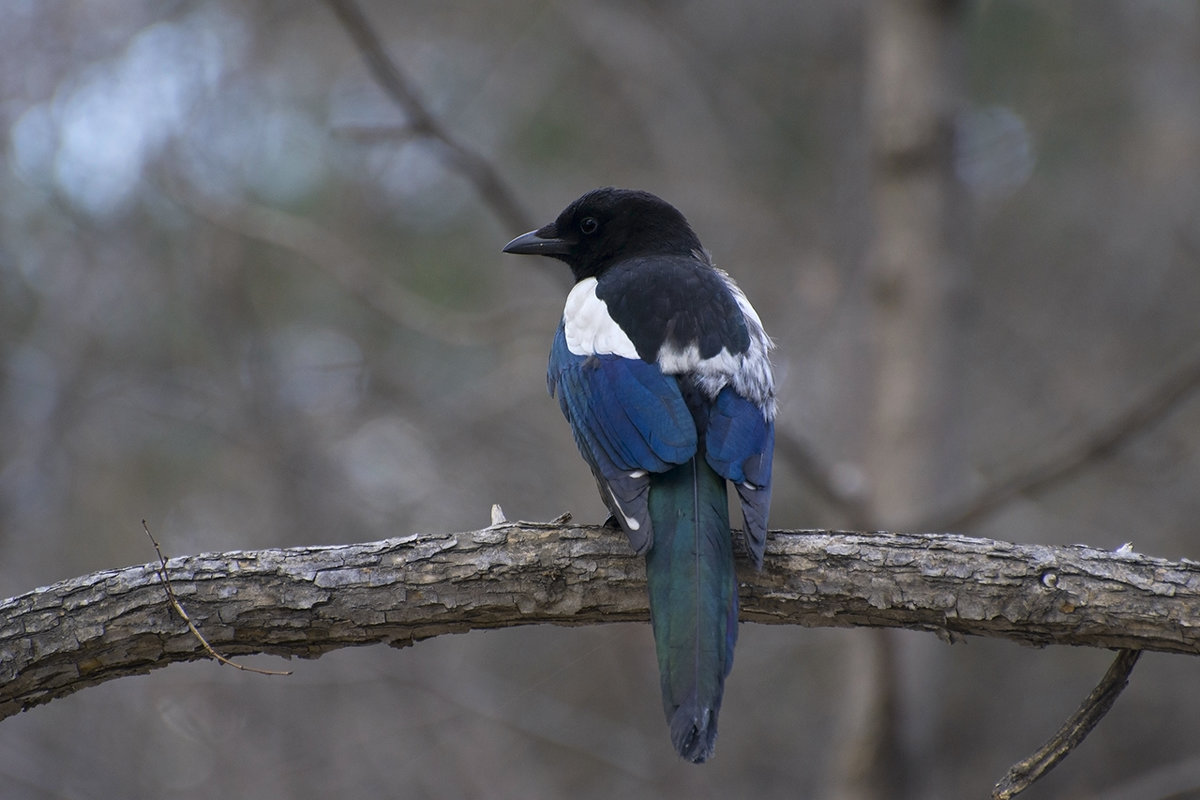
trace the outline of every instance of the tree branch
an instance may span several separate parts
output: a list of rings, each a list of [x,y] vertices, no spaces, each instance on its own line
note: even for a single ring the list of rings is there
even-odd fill
[[[234,199],[216,200],[206,197],[179,179],[172,178],[170,188],[173,198],[187,209],[214,224],[242,236],[280,248],[315,266],[366,307],[382,315],[392,323],[433,339],[455,345],[475,345],[495,341],[501,329],[511,330],[514,323],[529,317],[527,306],[512,305],[499,309],[477,312],[457,310],[430,300],[409,289],[380,270],[355,246],[316,221],[267,206]]]
[[[633,556],[622,536],[598,527],[510,522],[478,531],[418,535],[354,545],[225,552],[169,559],[167,571],[177,597],[211,645],[229,656],[259,653],[312,659],[335,648],[383,642],[398,647],[445,633],[543,623],[577,625],[648,620],[643,559]],[[1200,564],[1073,546],[1024,545],[952,535],[780,531],[772,534],[763,571],[741,570],[742,620],[764,623],[834,626],[901,627],[932,631],[949,640],[962,635],[993,636],[1032,645],[1063,644],[1200,654]],[[105,681],[205,657],[204,649],[168,604],[154,563],[76,577],[0,602],[0,718]]]
[[[479,195],[510,231],[525,231],[535,226],[530,216],[521,205],[515,193],[489,161],[457,140],[428,109],[397,63],[388,55],[379,36],[355,0],[325,0],[353,41],[378,85],[406,115],[408,129],[417,135],[427,137],[440,145],[440,154],[447,165],[464,176],[474,187]]]
[[[1008,477],[991,483],[974,496],[926,521],[923,527],[939,530],[959,530],[975,525],[1019,496],[1027,496],[1047,491],[1073,478],[1090,465],[1114,452],[1161,421],[1200,389],[1200,349],[1196,349],[1124,411],[1091,431],[1078,441],[1059,449],[1047,451],[1037,462],[1024,467]]]
[[[1100,682],[1078,708],[1063,724],[1055,734],[1032,754],[1014,765],[993,789],[992,800],[1009,800],[1021,793],[1052,769],[1076,748],[1108,712],[1127,685],[1129,677],[1141,654],[1140,650],[1121,650]]]

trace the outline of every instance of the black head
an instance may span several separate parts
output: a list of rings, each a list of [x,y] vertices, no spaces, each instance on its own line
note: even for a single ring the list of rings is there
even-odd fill
[[[609,188],[594,189],[568,205],[552,223],[514,239],[503,248],[505,253],[546,255],[560,259],[569,265],[576,281],[599,274],[611,265],[629,258],[653,255],[686,255],[701,249],[701,244],[681,213],[667,202],[646,191]]]

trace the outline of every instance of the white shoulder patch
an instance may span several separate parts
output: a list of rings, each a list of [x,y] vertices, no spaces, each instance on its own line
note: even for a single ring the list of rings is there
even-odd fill
[[[606,303],[596,295],[597,279],[586,278],[576,284],[567,297],[563,315],[566,345],[571,353],[580,356],[610,354],[632,359],[639,358],[635,347],[629,337],[610,316]]]

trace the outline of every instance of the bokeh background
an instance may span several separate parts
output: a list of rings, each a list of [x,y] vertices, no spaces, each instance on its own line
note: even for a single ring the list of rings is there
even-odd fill
[[[326,3],[6,0],[0,40],[0,597],[86,572],[152,560],[143,517],[170,554],[366,540],[485,526],[493,502],[515,519],[605,515],[542,376],[568,282],[564,267],[498,253],[508,238],[551,219],[570,199],[599,184],[648,188],[680,206],[720,264],[736,275],[777,342],[781,434],[796,443],[778,462],[773,527],[844,526],[873,496],[878,394],[872,264],[879,246],[870,82],[881,2],[364,2],[368,20],[443,132],[483,160],[465,163],[382,90]],[[743,625],[715,762],[696,768],[674,757],[661,714],[652,644],[645,625],[533,628],[444,637],[402,651],[374,646],[292,664],[292,678],[264,678],[200,662],[98,686],[0,723],[0,795],[5,798],[650,797],[977,798],[1072,711],[1109,664],[1111,653],[977,640],[950,646],[926,634]],[[922,3],[948,20],[953,244],[950,413],[928,447],[953,456],[952,476],[904,514],[876,506],[870,521],[911,528],[996,481],[1092,436],[1196,357],[1200,336],[1200,7],[1170,0],[1039,2]],[[1020,542],[1122,546],[1170,558],[1200,558],[1200,401],[1185,394],[1165,413],[1045,490],[1013,498],[960,530]],[[1028,798],[1200,797],[1200,660],[1148,653],[1116,708],[1080,749]],[[883,728],[900,767],[872,795],[857,777],[879,763],[862,743]],[[798,448],[819,465],[843,503],[816,491]],[[507,201],[478,191],[481,163],[511,189]],[[889,686],[889,724],[871,728],[869,701]]]

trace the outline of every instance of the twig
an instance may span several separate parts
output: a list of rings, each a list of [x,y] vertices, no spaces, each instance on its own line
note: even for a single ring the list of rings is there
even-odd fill
[[[1122,649],[1100,682],[1072,715],[1049,740],[1028,757],[1016,763],[994,789],[992,795],[993,800],[1009,800],[1022,792],[1053,768],[1084,740],[1099,721],[1105,716],[1128,683],[1129,676],[1141,654],[1140,650]]]
[[[524,231],[536,226],[518,200],[515,193],[486,159],[457,140],[429,111],[407,78],[386,52],[380,38],[354,0],[325,0],[355,44],[378,84],[403,111],[413,132],[434,140],[441,145],[442,156],[446,163],[469,180],[483,200],[511,231]]]
[[[916,526],[928,530],[960,530],[969,529],[1016,497],[1045,491],[1073,477],[1094,461],[1108,455],[1161,420],[1200,388],[1200,352],[1193,354],[1184,365],[1171,373],[1133,405],[1080,441],[1007,478],[994,483],[966,501]]]
[[[183,620],[192,634],[199,642],[207,654],[219,663],[233,667],[239,670],[265,675],[280,676],[292,675],[292,671],[277,671],[247,666],[233,661],[223,656],[214,649],[198,629],[184,609],[178,599],[167,576],[167,562],[157,541],[150,531],[147,522],[143,518],[142,525],[154,547],[159,560],[158,574],[166,591],[170,604]]]

